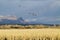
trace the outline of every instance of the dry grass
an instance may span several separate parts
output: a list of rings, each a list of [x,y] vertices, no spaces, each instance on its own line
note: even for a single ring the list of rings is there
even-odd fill
[[[27,26],[19,25],[0,25],[0,29],[40,29],[44,28],[42,29],[47,28],[59,28],[60,30],[60,26],[52,26],[40,25],[25,25]]]
[[[52,29],[49,28],[45,29],[0,29],[0,40],[60,40],[60,29]]]

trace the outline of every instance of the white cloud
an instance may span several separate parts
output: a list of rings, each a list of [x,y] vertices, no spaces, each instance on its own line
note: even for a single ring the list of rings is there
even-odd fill
[[[5,16],[0,15],[0,18]]]
[[[37,21],[37,19],[33,19],[35,18],[31,19],[25,19],[24,22],[28,22]]]
[[[32,21],[37,21],[37,19],[32,19]]]
[[[10,15],[4,16],[0,15],[0,19],[6,19],[13,20],[17,20],[17,17],[16,16],[12,16]]]
[[[26,19],[25,18],[24,22],[30,22],[30,20]]]

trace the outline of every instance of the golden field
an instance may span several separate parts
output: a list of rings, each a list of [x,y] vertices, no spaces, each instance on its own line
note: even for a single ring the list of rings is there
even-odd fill
[[[51,28],[44,28],[42,29],[0,29],[0,40],[60,40],[60,29],[57,29],[53,28],[55,29]]]

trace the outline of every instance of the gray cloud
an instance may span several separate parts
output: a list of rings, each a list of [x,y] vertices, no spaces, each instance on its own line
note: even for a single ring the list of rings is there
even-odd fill
[[[50,17],[50,20],[52,17],[57,17],[57,16],[60,16],[60,11],[59,10],[60,10],[60,0],[0,0],[0,13],[1,15],[15,15],[19,17],[21,16],[25,18],[30,18],[31,19],[31,18],[38,18],[40,20],[40,16],[43,19],[42,17],[45,17],[46,16],[46,17]],[[31,15],[29,13],[35,13],[35,14],[37,13],[39,15],[35,17],[33,15]],[[45,18],[46,19],[46,18]],[[58,20],[58,19],[57,20]],[[44,20],[43,20],[44,21]]]

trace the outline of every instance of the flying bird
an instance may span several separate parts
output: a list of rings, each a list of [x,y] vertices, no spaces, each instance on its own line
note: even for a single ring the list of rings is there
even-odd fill
[[[29,15],[35,16],[39,16],[38,15],[37,13],[29,13]]]

